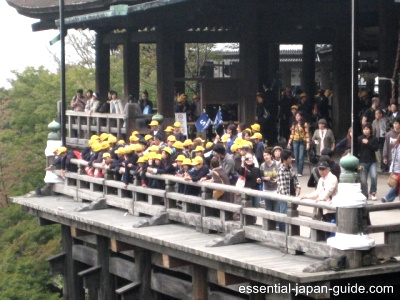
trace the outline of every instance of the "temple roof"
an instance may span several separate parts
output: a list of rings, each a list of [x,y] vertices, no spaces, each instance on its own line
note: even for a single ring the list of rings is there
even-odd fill
[[[110,30],[121,29],[148,30],[159,25],[163,26],[167,25],[181,30],[208,31],[212,28],[221,33],[225,30],[235,30],[238,24],[243,21],[243,11],[252,9],[258,16],[261,30],[268,34],[268,30],[281,33],[277,41],[283,43],[292,38],[286,38],[285,34],[291,34],[295,31],[306,33],[302,36],[319,36],[315,43],[331,43],[332,33],[343,15],[350,15],[350,5],[344,4],[343,0],[284,0],[278,1],[272,0],[142,0],[65,0],[65,23],[68,28],[106,29]],[[359,28],[359,44],[363,49],[376,48],[379,40],[379,19],[388,14],[395,14],[399,21],[399,4],[386,2],[387,6],[378,6],[377,0],[364,0],[359,2],[357,23]],[[37,31],[57,28],[59,16],[59,0],[6,0],[9,5],[15,8],[19,14],[41,20],[31,26],[33,31]],[[295,43],[300,42],[294,33],[294,39],[290,42]]]

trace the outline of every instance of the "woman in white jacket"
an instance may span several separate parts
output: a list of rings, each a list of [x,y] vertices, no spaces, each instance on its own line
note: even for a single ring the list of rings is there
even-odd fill
[[[113,91],[110,91],[111,98],[110,103],[110,113],[113,114],[123,114],[124,108],[121,100],[117,98],[119,97],[118,96],[117,92]]]

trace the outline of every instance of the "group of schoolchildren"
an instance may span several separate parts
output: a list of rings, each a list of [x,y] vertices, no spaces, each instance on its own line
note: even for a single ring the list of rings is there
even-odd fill
[[[62,176],[66,170],[77,167],[71,163],[71,158],[77,158],[87,161],[85,171],[88,176],[103,177],[106,173],[111,178],[124,182],[126,187],[136,179],[140,186],[161,189],[165,189],[165,180],[150,178],[147,174],[166,174],[178,176],[189,182],[197,182],[208,181],[225,184],[234,184],[240,175],[244,175],[246,179],[246,187],[256,188],[261,184],[257,180],[262,177],[259,168],[264,161],[264,153],[265,147],[261,134],[257,131],[260,129],[258,124],[254,124],[238,132],[236,125],[232,124],[228,126],[227,134],[215,137],[214,141],[205,142],[202,138],[188,139],[181,131],[181,122],[176,122],[162,130],[156,120],[150,122],[151,132],[143,137],[136,131],[132,132],[128,143],[109,133],[91,136],[88,142],[88,146],[81,152],[69,150],[64,146],[53,150],[57,160],[48,169],[54,165],[61,164]],[[179,184],[178,189],[180,193],[191,195],[199,195],[200,188],[193,185]],[[273,159],[279,164],[282,147],[276,146],[270,154]],[[226,193],[219,198],[223,201],[233,202],[233,198]]]

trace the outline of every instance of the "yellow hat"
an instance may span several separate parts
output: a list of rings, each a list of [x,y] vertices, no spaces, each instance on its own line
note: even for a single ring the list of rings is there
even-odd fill
[[[57,153],[58,149],[58,147],[55,147],[52,152],[55,153],[53,152]]]
[[[182,165],[192,165],[192,162],[190,158],[186,158],[182,161]]]
[[[221,139],[221,142],[224,143],[228,142],[229,138],[230,140],[230,135],[228,134],[224,134]]]
[[[183,142],[183,146],[188,146],[193,145],[193,143],[191,139],[188,139]]]
[[[101,133],[99,137],[100,139],[104,141],[104,140],[109,139],[107,138],[111,135],[107,133]]]
[[[297,110],[298,108],[298,106],[297,105],[293,105],[292,107],[291,105],[291,109],[293,109]]]
[[[206,145],[206,149],[209,148],[213,147],[214,143],[212,142],[207,142]]]
[[[238,137],[238,139],[237,137],[233,143],[234,144],[241,144],[243,140],[241,137]]]
[[[126,146],[124,148],[124,154],[129,154],[133,152],[134,151],[130,145]]]
[[[260,139],[261,140],[262,139],[262,135],[258,132],[254,133],[254,135],[250,138],[253,139]]]
[[[102,150],[109,149],[110,147],[109,142],[107,141],[103,141],[102,143],[101,141],[101,146]]]
[[[133,144],[135,145],[131,145],[132,150],[136,152],[142,152],[143,150],[143,148],[141,144]]]
[[[181,127],[181,123],[179,122],[175,122],[173,125],[173,127]]]
[[[171,126],[167,126],[167,128],[163,131],[168,132],[173,132],[173,127]]]
[[[117,142],[117,138],[115,136],[111,135],[110,135],[108,139],[108,142],[111,143],[116,143]]]
[[[97,135],[92,135],[90,138],[90,140],[98,140],[99,138],[99,136]]]
[[[182,94],[177,98],[177,102],[180,103],[181,103],[187,99],[187,96],[184,94]]]
[[[305,93],[301,93],[299,97],[300,98],[308,97],[307,96],[307,94]]]
[[[260,125],[256,123],[252,125],[251,124],[251,128],[255,131],[260,131]]]
[[[251,128],[247,128],[243,131],[248,131],[250,134],[252,131],[252,129]]]
[[[202,142],[203,143],[206,141],[204,140],[200,137],[196,137],[198,138],[195,138],[195,140],[198,140]]]
[[[129,141],[132,142],[134,142],[139,141],[139,137],[136,136],[136,135],[132,135],[129,137]]]
[[[205,150],[205,148],[201,146],[197,146],[194,151],[197,152],[204,152]]]
[[[236,152],[238,149],[238,145],[237,144],[233,144],[230,149],[232,153],[233,152]]]
[[[253,143],[251,141],[247,141],[246,140],[242,141],[242,147],[248,147],[253,148]]]
[[[172,149],[170,147],[166,147],[161,150],[164,151],[168,153],[170,156],[172,153]]]
[[[142,156],[138,158],[137,163],[144,163],[145,162],[145,158]]]
[[[360,94],[361,99],[363,97],[364,97],[368,96],[368,92],[366,91],[361,91]]]
[[[65,147],[60,147],[59,149],[58,147],[57,154],[58,155],[59,155],[63,153],[67,152],[67,148]]]
[[[162,160],[162,155],[160,154],[156,154],[154,157],[154,159],[158,160]]]
[[[148,152],[147,155],[148,155],[148,159],[154,159],[157,154],[156,152]]]
[[[159,125],[158,121],[154,120],[153,119],[149,125],[150,126],[158,126]]]
[[[149,157],[149,153],[153,153],[154,152],[151,152],[147,153],[144,155],[140,157],[143,158],[144,161],[148,161]]]
[[[185,156],[181,154],[182,155],[178,155],[175,160],[176,161],[182,161],[183,162],[185,158]]]
[[[119,139],[118,144],[123,145],[125,145],[125,140],[120,140]]]
[[[147,141],[148,141],[153,138],[153,136],[149,134],[145,135],[144,139]]]
[[[93,143],[91,147],[94,152],[98,152],[101,151],[102,148],[101,143],[97,142],[96,142],[94,143]]]
[[[110,153],[103,153],[103,157],[102,155],[103,158],[110,157],[111,157]]]
[[[176,141],[172,146],[177,149],[183,149],[184,147],[183,143],[180,141]]]
[[[200,164],[204,163],[203,162],[203,158],[198,156],[197,155],[194,159],[193,157],[192,164],[194,166]]]
[[[135,130],[135,132],[134,130],[131,134],[131,136],[138,135],[139,133],[139,132]]]
[[[116,154],[124,154],[124,147],[120,147],[113,152]]]
[[[153,145],[149,147],[149,151],[156,153],[160,152],[159,151],[159,147],[155,145]]]
[[[174,135],[170,135],[169,137],[168,135],[167,141],[174,142],[176,141],[176,137]]]

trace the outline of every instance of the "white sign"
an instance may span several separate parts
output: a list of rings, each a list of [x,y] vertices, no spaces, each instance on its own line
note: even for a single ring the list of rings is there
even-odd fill
[[[175,113],[175,121],[181,123],[181,131],[183,135],[188,136],[187,121],[187,114],[185,113]]]

